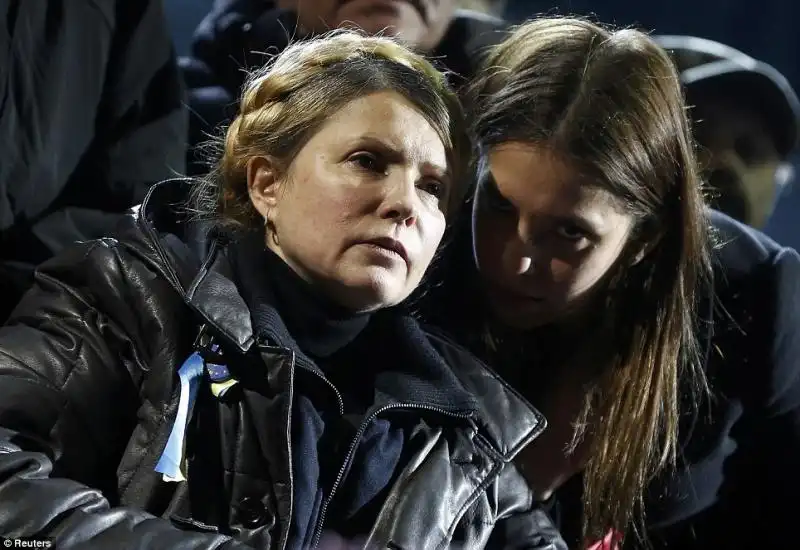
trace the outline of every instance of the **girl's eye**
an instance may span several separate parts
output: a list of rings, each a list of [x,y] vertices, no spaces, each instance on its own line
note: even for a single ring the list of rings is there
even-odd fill
[[[573,224],[564,224],[557,228],[557,232],[560,237],[573,242],[577,242],[590,237],[589,233],[585,230],[577,225]]]

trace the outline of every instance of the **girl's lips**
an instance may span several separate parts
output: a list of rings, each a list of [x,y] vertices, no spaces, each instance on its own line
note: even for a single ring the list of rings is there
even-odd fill
[[[508,290],[497,285],[491,284],[488,287],[488,294],[492,297],[504,302],[542,302],[545,300],[539,297],[533,296],[518,292]]]

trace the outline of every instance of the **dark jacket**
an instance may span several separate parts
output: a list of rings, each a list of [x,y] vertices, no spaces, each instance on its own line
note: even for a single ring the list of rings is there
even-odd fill
[[[101,237],[112,231],[126,210],[142,201],[150,185],[183,171],[186,151],[185,136],[187,129],[183,87],[159,0],[56,0],[46,1],[13,0],[0,3],[0,141],[3,145],[0,172],[0,323],[32,281],[33,267],[75,241]]]
[[[231,278],[231,268],[221,238],[191,239],[165,206],[184,192],[170,182],[155,187],[140,209],[128,218],[117,237],[83,243],[39,267],[35,284],[0,335],[0,536],[56,536],[58,548],[284,548],[294,500],[290,409],[300,392],[295,380],[308,365],[291,345],[254,337],[250,312]],[[446,401],[399,403],[390,394],[384,412],[412,411],[424,440],[414,458],[398,467],[398,473],[368,539],[374,548],[514,548],[565,549],[542,511],[536,508],[511,459],[546,426],[543,419],[529,404],[465,351],[438,337],[425,334],[409,317],[397,317],[405,330],[417,335],[414,355],[450,366],[450,374],[473,399],[470,407],[451,408]],[[176,416],[180,385],[176,370],[193,349],[209,350],[211,337],[239,384],[219,399],[201,385],[187,431],[188,482],[166,483],[154,470]]]
[[[284,49],[289,44],[289,37],[298,38],[295,13],[273,8],[270,3],[259,0],[224,0],[217,3],[214,10],[206,17],[196,31],[191,56],[179,59],[189,93],[190,119],[189,144],[193,147],[208,140],[209,135],[218,135],[218,125],[227,125],[235,115],[240,91],[248,70],[262,66],[269,58]],[[458,10],[440,45],[430,55],[431,59],[450,72],[453,85],[459,87],[472,77],[484,48],[499,42],[503,36],[504,22],[494,17],[466,10]],[[202,155],[195,151],[190,153],[188,164],[190,174],[204,173],[206,169]]]
[[[714,211],[709,218],[718,235],[719,245],[714,252],[714,283],[699,308],[702,347],[706,350],[705,370],[714,396],[693,412],[687,406],[680,431],[682,444],[679,468],[653,481],[648,490],[646,508],[649,536],[657,548],[703,549],[714,548],[787,548],[796,546],[796,500],[800,490],[800,297],[800,259],[794,250],[782,247],[763,234]],[[451,258],[439,268],[446,283],[428,296],[427,315],[431,321],[446,326],[480,356],[485,353],[466,320],[478,305],[469,225],[465,222],[451,251]],[[558,490],[554,515],[568,544],[580,539],[580,475]],[[494,365],[502,375],[508,365]]]

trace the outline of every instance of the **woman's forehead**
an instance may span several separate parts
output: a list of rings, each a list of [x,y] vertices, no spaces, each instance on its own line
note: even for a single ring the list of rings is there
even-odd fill
[[[576,214],[595,219],[596,224],[603,224],[602,218],[621,213],[620,201],[595,181],[545,147],[527,144],[512,143],[494,147],[488,151],[485,173],[492,178],[500,193],[519,209],[533,213]]]

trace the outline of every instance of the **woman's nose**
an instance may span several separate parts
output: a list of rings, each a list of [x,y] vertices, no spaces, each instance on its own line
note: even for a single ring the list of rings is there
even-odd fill
[[[506,269],[511,275],[522,275],[528,273],[532,268],[534,264],[534,260],[532,247],[527,243],[521,239],[515,238],[508,242],[505,247],[503,253],[503,262]]]
[[[415,224],[418,216],[418,198],[416,195],[416,182],[404,175],[400,176],[399,174],[387,183],[387,191],[381,209],[381,216],[392,220],[403,225],[410,226]]]
[[[516,224],[515,233],[511,235],[503,251],[503,261],[510,274],[517,275],[522,275],[528,273],[535,267],[537,246],[535,246],[533,234],[534,229],[526,218],[520,217]]]

